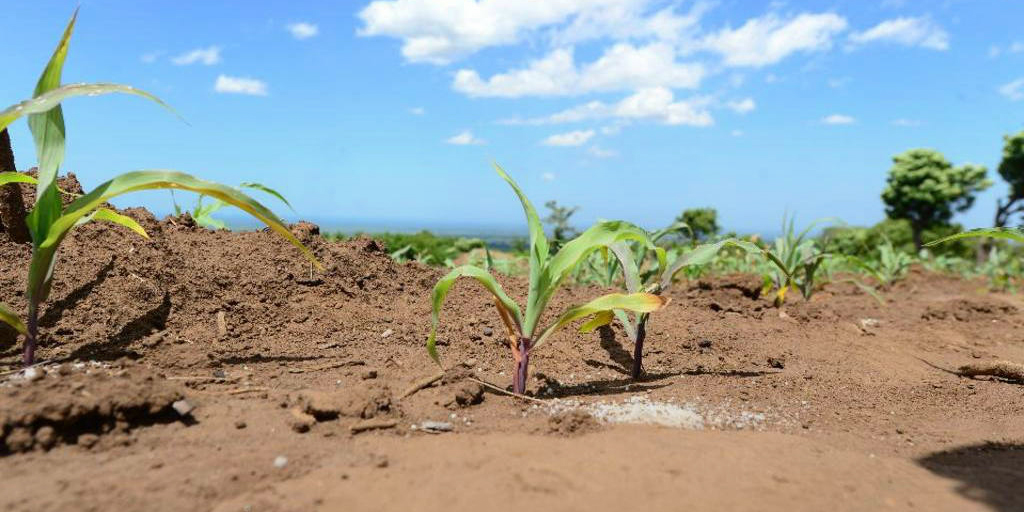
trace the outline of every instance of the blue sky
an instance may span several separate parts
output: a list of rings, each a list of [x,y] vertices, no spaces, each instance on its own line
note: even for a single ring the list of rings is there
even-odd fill
[[[82,4],[64,81],[110,81],[136,85],[162,97],[182,114],[188,124],[136,98],[108,97],[71,100],[65,105],[69,138],[66,168],[76,172],[88,188],[124,170],[171,167],[223,182],[261,181],[282,191],[296,207],[295,217],[366,224],[521,226],[519,204],[488,166],[496,160],[512,173],[539,207],[547,199],[580,206],[579,224],[599,218],[621,218],[657,228],[686,207],[716,206],[724,226],[741,231],[773,231],[787,209],[802,220],[835,215],[852,224],[870,224],[884,217],[879,195],[893,154],[916,146],[940,149],[952,162],[985,164],[996,183],[960,221],[971,227],[991,224],[995,199],[1006,191],[995,172],[1004,134],[1024,129],[1024,2],[997,0],[894,0],[803,2],[616,0],[421,0],[245,2],[222,0],[168,2],[117,0],[11,0],[0,11],[6,72],[0,91],[7,105],[26,97],[75,5]],[[12,131],[20,168],[34,165],[30,139],[23,123]],[[167,193],[148,193],[121,200],[119,205],[142,204],[162,214],[171,208]]]

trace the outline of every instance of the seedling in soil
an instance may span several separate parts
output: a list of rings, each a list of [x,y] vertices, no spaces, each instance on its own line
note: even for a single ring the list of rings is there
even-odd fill
[[[227,228],[226,224],[212,215],[229,204],[219,199],[215,199],[209,203],[205,202],[206,196],[201,194],[197,198],[196,203],[192,210],[188,212],[194,221],[201,226],[210,229],[218,230]],[[244,188],[262,191],[277,198],[287,206],[294,212],[293,208],[284,196],[275,190],[262,184],[253,182],[243,182],[238,185],[238,189]],[[173,190],[171,190],[172,201],[175,213],[178,216],[182,215],[184,211],[177,202],[174,196]]]
[[[476,266],[468,265],[457,267],[437,282],[432,297],[432,325],[426,348],[431,358],[442,367],[436,346],[440,309],[451,287],[459,277],[473,277],[492,294],[500,317],[507,330],[509,344],[515,364],[513,391],[518,394],[525,393],[530,354],[545,343],[554,332],[579,319],[595,317],[580,328],[585,332],[607,323],[616,309],[645,313],[657,311],[667,303],[665,299],[649,293],[608,294],[566,310],[547,326],[540,327],[539,322],[550,300],[565,278],[589,255],[600,248],[625,240],[633,240],[650,245],[647,234],[643,229],[623,221],[605,221],[597,223],[575,238],[567,242],[553,255],[549,253],[549,243],[536,210],[521,189],[501,167],[495,165],[496,171],[512,188],[520,200],[528,223],[530,239],[529,252],[529,290],[524,314],[490,273]]]
[[[815,291],[815,277],[823,261],[829,254],[821,251],[814,240],[806,238],[810,231],[819,223],[831,221],[831,219],[821,219],[813,222],[797,234],[794,227],[795,219],[783,216],[783,234],[775,240],[773,247],[764,251],[764,255],[775,267],[774,272],[766,276],[766,286],[777,289],[774,301],[777,308],[784,304],[787,292],[791,289],[799,290],[805,299],[809,299]]]
[[[685,253],[669,260],[664,249],[656,246],[651,252],[645,247],[632,248],[625,242],[612,243],[609,248],[622,268],[625,288],[630,293],[644,292],[659,295],[671,287],[677,274],[687,267],[704,265],[712,261],[724,247],[736,247],[750,253],[763,253],[762,249],[751,242],[733,239],[725,239],[718,242],[700,245]],[[633,317],[621,309],[616,309],[613,313],[623,326],[628,338],[634,342],[633,364],[631,374],[633,379],[639,379],[643,373],[643,350],[649,313],[645,312],[634,312]],[[645,257],[653,252],[658,261],[654,271],[644,272],[642,268]],[[653,234],[652,239],[662,238],[666,229]]]
[[[81,84],[61,85],[61,76],[77,14],[76,10],[37,84],[33,97],[0,111],[0,131],[23,116],[28,116],[28,122],[36,147],[39,171],[37,179],[15,172],[0,173],[0,186],[14,182],[35,183],[37,195],[34,206],[26,219],[33,243],[27,288],[28,311],[25,323],[7,306],[0,305],[0,319],[25,336],[23,363],[33,365],[38,336],[38,310],[50,292],[57,252],[65,237],[76,227],[91,221],[107,221],[126,227],[148,239],[146,232],[135,220],[102,206],[114,197],[131,192],[150,189],[172,189],[187,190],[208,196],[240,208],[263,222],[297,247],[316,265],[321,266],[310,251],[288,230],[280,219],[256,200],[234,188],[202,180],[180,172],[161,170],[147,170],[124,173],[102,184],[63,207],[56,180],[58,169],[64,159],[65,141],[65,126],[60,102],[74,96],[92,96],[111,93],[124,93],[144,97],[165,106],[159,99],[148,93],[125,85],[109,84]]]

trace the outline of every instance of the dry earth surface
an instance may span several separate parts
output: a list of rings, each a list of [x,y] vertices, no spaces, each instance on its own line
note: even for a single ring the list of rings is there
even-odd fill
[[[293,227],[327,267],[315,273],[293,248],[270,233],[209,232],[180,217],[157,221],[145,210],[129,210],[153,235],[148,242],[109,226],[86,225],[69,238],[59,258],[54,289],[42,318],[45,364],[27,373],[18,371],[20,350],[12,330],[0,331],[0,403],[0,510],[301,511],[315,510],[672,510],[843,511],[847,510],[1024,511],[1024,387],[999,380],[962,378],[936,368],[990,360],[1024,361],[1024,305],[1018,296],[985,292],[983,283],[915,271],[887,292],[884,307],[852,286],[830,285],[808,302],[795,300],[780,311],[759,294],[757,277],[731,276],[679,283],[669,294],[673,302],[651,320],[645,362],[648,378],[636,383],[627,378],[632,348],[618,327],[584,335],[563,331],[533,357],[529,401],[482,387],[477,380],[505,387],[511,382],[511,360],[492,301],[474,282],[457,283],[443,312],[440,351],[449,370],[444,378],[404,398],[407,389],[437,371],[423,349],[429,326],[430,292],[441,271],[414,264],[396,265],[376,241],[325,242],[308,223]],[[4,241],[0,243],[0,287],[4,301],[21,309],[29,249]],[[602,289],[566,288],[555,298],[556,309],[587,299]],[[523,279],[501,278],[514,298],[526,296]]]

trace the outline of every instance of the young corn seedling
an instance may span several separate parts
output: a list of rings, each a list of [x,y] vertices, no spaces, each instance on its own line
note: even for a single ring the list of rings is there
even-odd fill
[[[9,183],[31,183],[36,185],[36,201],[26,220],[33,244],[27,283],[28,315],[24,321],[9,307],[0,305],[0,319],[25,336],[23,361],[26,366],[33,364],[38,337],[38,319],[40,307],[47,298],[51,288],[56,257],[61,244],[74,228],[90,221],[107,221],[126,227],[148,239],[146,232],[136,221],[103,206],[110,199],[130,192],[152,189],[170,189],[187,190],[208,196],[240,208],[263,222],[297,247],[316,265],[321,266],[310,251],[295,238],[278,217],[256,200],[233,188],[199,179],[187,174],[164,170],[147,170],[131,172],[117,176],[76,199],[63,208],[56,180],[58,170],[64,158],[65,142],[65,126],[60,103],[69,97],[113,93],[125,93],[144,97],[165,106],[160,100],[148,93],[128,86],[113,84],[81,84],[61,85],[61,76],[77,14],[77,10],[66,28],[56,49],[38,81],[33,97],[0,111],[0,131],[21,117],[28,116],[28,124],[34,140],[38,162],[38,179],[16,172],[0,173],[0,186]]]
[[[671,259],[663,248],[657,246],[651,252],[644,245],[632,248],[625,242],[618,242],[611,244],[610,249],[622,269],[624,285],[629,293],[644,292],[659,295],[671,287],[677,274],[688,267],[704,265],[712,261],[724,247],[737,247],[748,253],[760,254],[763,250],[751,242],[732,239],[727,239],[712,243],[700,245],[687,252]],[[623,326],[628,338],[634,343],[633,365],[631,371],[632,379],[639,379],[643,373],[643,349],[646,336],[646,327],[649,317],[649,312],[635,311],[632,317],[623,309],[615,309],[613,313]],[[653,271],[643,271],[644,256],[652,253],[656,256],[657,263]]]
[[[766,276],[766,286],[777,289],[774,302],[777,308],[784,304],[787,292],[791,289],[797,290],[808,300],[815,290],[815,278],[822,261],[830,255],[821,251],[813,239],[808,239],[807,235],[818,224],[831,221],[831,219],[821,219],[813,222],[797,234],[794,227],[795,218],[783,216],[782,236],[777,238],[771,248],[763,251],[765,256],[774,266],[773,271]]]
[[[207,196],[200,194],[197,198],[196,203],[192,210],[188,212],[194,221],[199,225],[208,229],[218,230],[227,228],[227,225],[221,220],[213,217],[213,214],[229,204],[219,199],[215,199],[208,203],[204,202]],[[249,189],[262,191],[278,199],[294,212],[293,208],[284,196],[275,190],[262,184],[253,182],[244,182],[239,184],[238,189]],[[173,190],[171,190],[171,194],[175,215],[181,215],[185,212],[176,201]]]
[[[596,317],[581,327],[581,331],[586,332],[606,323],[612,318],[612,310],[620,309],[648,314],[661,309],[668,301],[651,293],[608,294],[564,311],[551,323],[542,327],[539,322],[549,302],[565,278],[592,252],[620,241],[629,240],[650,244],[646,232],[637,226],[621,221],[607,221],[599,222],[563,245],[557,253],[550,254],[549,243],[535,209],[521,189],[500,166],[495,165],[496,172],[508,183],[520,200],[529,227],[529,289],[524,313],[489,272],[476,266],[464,265],[456,268],[439,280],[434,289],[432,299],[432,325],[426,348],[430,356],[443,369],[437,349],[437,332],[441,307],[451,287],[460,276],[474,278],[492,294],[498,314],[507,330],[508,341],[515,365],[512,390],[518,394],[525,394],[530,354],[549,340],[552,334],[574,321],[589,317]]]
[[[912,256],[896,249],[887,237],[878,247],[878,259],[870,263],[854,256],[847,256],[844,258],[856,267],[874,278],[880,286],[885,287],[904,278],[914,260]]]

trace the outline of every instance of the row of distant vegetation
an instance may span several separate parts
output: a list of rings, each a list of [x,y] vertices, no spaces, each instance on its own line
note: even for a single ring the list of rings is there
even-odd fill
[[[1021,264],[1022,249],[1016,244],[984,238],[962,238],[926,248],[924,244],[962,232],[964,227],[951,221],[954,215],[971,209],[978,193],[993,185],[985,167],[968,164],[955,166],[936,150],[914,149],[895,156],[881,196],[888,217],[873,226],[850,226],[837,219],[820,219],[798,229],[792,218],[783,218],[779,239],[766,240],[757,235],[722,232],[716,209],[708,207],[684,209],[655,242],[667,250],[685,254],[695,246],[727,239],[750,241],[763,248],[779,249],[799,245],[800,262],[814,263],[813,275],[808,279],[798,279],[809,297],[821,284],[839,279],[854,280],[869,290],[879,290],[902,278],[914,263],[930,271],[985,278],[993,290],[1014,291],[1024,274]],[[416,233],[360,233],[386,242],[396,262],[416,261],[427,265],[453,267],[467,262],[509,275],[524,275],[527,270],[528,239],[490,243],[480,238],[436,235],[426,230]],[[993,224],[997,228],[1020,222],[1024,209],[1024,131],[1004,137],[1004,147],[998,173],[1007,186],[1007,193],[997,203]],[[777,264],[742,250],[725,250],[710,264],[685,270],[691,278],[710,273],[747,272],[764,276],[767,289],[783,286]],[[580,233],[572,221],[580,207],[563,206],[552,200],[545,203],[547,215],[541,219],[550,235],[552,252]],[[596,253],[583,263],[571,277],[578,283],[610,285],[620,276],[608,275],[607,253]],[[333,234],[334,239],[353,235]]]

